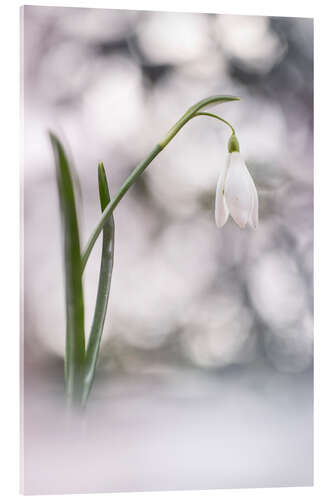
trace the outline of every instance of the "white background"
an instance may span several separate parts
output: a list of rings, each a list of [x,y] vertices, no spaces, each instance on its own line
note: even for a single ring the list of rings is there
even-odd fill
[[[332,434],[333,413],[332,408],[332,355],[333,347],[332,336],[323,338],[321,332],[328,331],[331,324],[332,295],[331,291],[333,246],[332,239],[332,177],[333,164],[330,153],[332,113],[332,20],[329,10],[329,3],[324,0],[306,4],[302,1],[247,1],[234,0],[228,3],[215,0],[161,0],[81,1],[28,2],[34,5],[70,6],[204,12],[309,17],[315,17],[315,339],[315,488],[292,488],[244,490],[230,490],[197,492],[129,493],[113,494],[112,498],[138,499],[143,498],[187,499],[220,498],[230,499],[293,498],[299,494],[303,500],[310,498],[333,498],[331,449],[333,445]],[[19,1],[1,2],[1,76],[0,105],[1,127],[1,180],[0,184],[1,218],[1,257],[0,261],[1,295],[0,370],[1,392],[1,455],[1,475],[0,490],[4,499],[18,498],[19,482],[19,328],[20,308],[19,304],[20,232],[20,182],[19,67]],[[87,499],[100,497],[96,495],[83,495]],[[65,495],[58,498],[64,499],[73,497]]]

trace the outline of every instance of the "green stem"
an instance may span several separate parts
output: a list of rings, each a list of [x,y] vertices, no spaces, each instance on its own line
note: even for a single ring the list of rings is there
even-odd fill
[[[231,96],[224,96],[218,95],[209,97],[200,101],[191,107],[189,109],[176,123],[169,131],[164,140],[159,143],[164,147],[168,144],[171,140],[188,121],[195,116],[198,116],[200,110],[207,107],[225,102],[229,102],[241,99],[239,97]],[[215,117],[217,115],[211,115]]]
[[[206,116],[214,118],[219,120],[227,125],[231,128],[233,134],[235,134],[235,130],[233,126],[226,120],[215,114],[204,112],[199,112],[194,115],[193,118],[197,116]]]
[[[237,97],[233,96],[216,95],[203,99],[188,109],[188,110],[175,124],[169,131],[163,140],[159,142],[147,157],[137,166],[124,183],[117,194],[106,207],[103,212],[101,218],[89,239],[81,258],[82,274],[83,272],[92,249],[106,221],[131,186],[152,161],[167,145],[175,136],[187,122],[196,116],[200,116],[200,110],[209,106],[232,101],[241,100]],[[218,119],[230,126],[230,124],[216,115],[206,113],[206,116],[210,116]]]
[[[94,245],[102,229],[108,218],[113,212],[115,208],[121,200],[128,190],[138,177],[158,154],[163,148],[158,144],[152,151],[147,158],[142,161],[135,169],[127,179],[121,187],[119,191],[115,197],[111,200],[105,208],[102,214],[101,218],[99,222],[95,228],[88,242],[84,252],[81,259],[82,272],[83,272],[89,256]]]

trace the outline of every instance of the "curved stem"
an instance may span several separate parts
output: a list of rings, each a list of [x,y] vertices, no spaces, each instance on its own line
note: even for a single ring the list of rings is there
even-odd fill
[[[193,118],[197,116],[206,116],[214,118],[219,120],[227,125],[231,128],[233,134],[235,134],[235,130],[233,126],[226,120],[217,115],[211,113],[203,112],[198,112],[200,113],[196,113],[192,118]]]
[[[218,95],[209,97],[200,101],[191,107],[189,109],[176,123],[169,131],[165,138],[159,144],[164,148],[171,140],[188,121],[196,115],[199,115],[199,111],[204,108],[219,104],[225,102],[229,102],[241,99],[239,97],[231,96],[224,96]]]
[[[99,221],[89,239],[81,258],[81,271],[83,272],[88,259],[94,245],[108,218],[113,212],[115,208],[131,186],[135,182],[137,178],[153,160],[166,146],[175,136],[187,122],[196,116],[204,115],[216,118],[224,122],[234,130],[232,126],[223,119],[215,115],[208,113],[199,113],[200,110],[209,106],[216,105],[222,103],[240,100],[240,97],[231,96],[217,95],[203,99],[188,109],[186,113],[181,117],[169,131],[163,140],[157,144],[151,152],[134,170],[126,180],[115,197],[113,198],[105,208]]]
[[[138,177],[157,155],[163,148],[158,144],[152,151],[147,158],[142,161],[135,169],[126,180],[115,197],[109,202],[102,213],[101,219],[98,223],[89,239],[81,258],[81,272],[83,272],[89,256],[94,245],[99,235],[102,230],[104,225],[108,218],[113,212],[115,208],[128,190]]]

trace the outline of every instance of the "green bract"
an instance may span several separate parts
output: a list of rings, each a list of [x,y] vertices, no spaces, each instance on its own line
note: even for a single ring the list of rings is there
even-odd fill
[[[228,144],[228,152],[230,153],[234,152],[238,152],[240,151],[239,144],[238,140],[235,134],[236,133],[233,133],[230,138]]]

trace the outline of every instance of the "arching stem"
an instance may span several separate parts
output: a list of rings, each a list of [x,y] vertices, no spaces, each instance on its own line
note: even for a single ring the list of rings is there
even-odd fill
[[[193,118],[197,116],[207,116],[219,120],[229,126],[232,131],[233,134],[235,134],[235,130],[233,126],[226,120],[215,114],[204,112],[199,112],[194,115]]]
[[[215,118],[230,126],[234,134],[234,129],[229,122],[214,114],[201,112],[200,110],[209,106],[220,104],[226,102],[237,101],[241,98],[233,96],[215,95],[207,98],[200,101],[188,109],[188,110],[175,124],[169,131],[163,140],[159,142],[151,152],[134,170],[126,180],[114,198],[109,203],[104,210],[98,223],[92,233],[89,239],[81,258],[81,268],[83,272],[92,249],[105,223],[123,197],[138,177],[154,159],[167,145],[183,127],[188,121],[197,116],[207,116]]]

